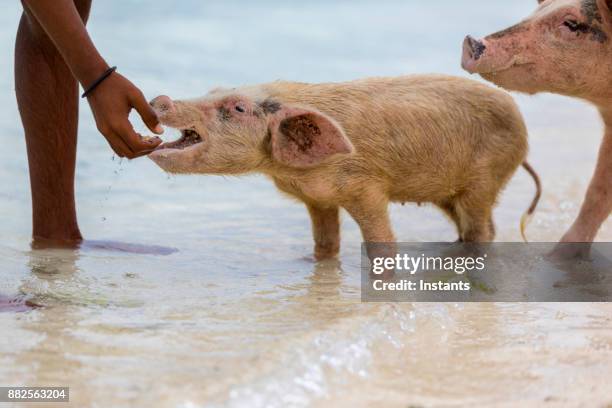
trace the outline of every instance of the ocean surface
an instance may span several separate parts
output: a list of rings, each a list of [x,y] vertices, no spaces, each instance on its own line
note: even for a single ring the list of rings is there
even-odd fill
[[[79,251],[30,249],[31,213],[25,144],[14,95],[12,56],[15,33],[21,11],[19,1],[4,1],[0,19],[0,297],[26,299],[43,307],[30,310],[23,304],[0,314],[0,386],[69,386],[72,407],[231,407],[382,406],[396,407],[421,406],[605,406],[612,403],[608,379],[612,378],[612,306],[605,304],[371,304],[360,303],[360,234],[354,221],[343,215],[343,250],[339,261],[313,263],[309,218],[303,206],[280,195],[269,180],[259,176],[239,177],[169,176],[145,158],[130,162],[116,158],[98,131],[86,103],[82,103],[76,187],[79,219],[83,234],[89,240],[131,243],[132,252],[116,250],[114,245],[88,244]],[[258,83],[280,79],[317,82],[350,80],[362,77],[434,72],[467,76],[460,68],[461,43],[465,34],[484,35],[515,23],[536,7],[534,0],[398,1],[177,1],[95,0],[89,29],[102,54],[150,98],[163,94],[177,98],[203,95],[212,87]],[[530,128],[531,162],[541,175],[546,192],[528,234],[533,241],[557,241],[576,216],[594,166],[603,127],[593,106],[553,95],[516,96]],[[435,208],[409,205],[392,207],[393,225],[400,241],[450,241],[456,239],[452,226]],[[519,219],[534,194],[532,180],[520,169],[503,195],[495,214],[499,241],[519,241]],[[606,223],[598,239],[612,240],[612,224]],[[136,127],[145,130],[134,115]]]

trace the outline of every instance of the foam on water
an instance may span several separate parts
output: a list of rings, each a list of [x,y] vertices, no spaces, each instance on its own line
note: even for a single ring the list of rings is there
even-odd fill
[[[370,317],[358,316],[338,323],[321,333],[312,333],[298,345],[292,345],[290,352],[281,363],[280,368],[268,373],[264,373],[253,383],[236,386],[230,391],[228,400],[221,406],[240,407],[246,406],[257,407],[283,407],[287,406],[302,407],[310,406],[314,400],[328,396],[331,388],[346,386],[352,376],[368,378],[375,352],[382,347],[402,348],[404,337],[414,331],[414,311],[406,312],[393,305],[386,305],[369,311]]]

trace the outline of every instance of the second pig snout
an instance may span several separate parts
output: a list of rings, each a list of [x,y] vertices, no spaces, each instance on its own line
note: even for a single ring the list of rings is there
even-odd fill
[[[484,53],[487,48],[483,41],[474,38],[468,35],[465,39],[463,45],[463,49],[462,64],[463,68],[472,73],[474,72],[478,62]]]
[[[465,38],[464,45],[464,51],[467,51],[474,60],[479,60],[482,55],[486,49],[485,44],[480,40],[475,39],[469,35]]]

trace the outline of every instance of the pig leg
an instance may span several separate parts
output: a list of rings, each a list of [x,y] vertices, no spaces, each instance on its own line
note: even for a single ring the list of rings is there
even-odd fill
[[[391,226],[388,211],[388,200],[383,200],[371,201],[367,199],[356,200],[344,207],[358,224],[360,228],[365,242],[382,243],[386,243],[395,242],[395,238]]]
[[[463,197],[457,202],[456,209],[460,219],[460,234],[462,242],[489,242],[493,241],[495,234],[494,225],[492,219],[492,213],[493,203],[489,203],[480,196],[475,195]]]
[[[358,224],[362,233],[363,239],[366,244],[367,255],[370,260],[381,257],[395,257],[397,250],[388,212],[388,200],[379,198],[383,197],[382,193],[369,195],[365,194],[344,206],[344,207]],[[385,275],[389,276],[395,271],[386,271]],[[379,243],[386,243],[386,245],[374,245]]]
[[[446,202],[438,205],[440,209],[444,212],[455,225],[457,229],[459,235],[458,242],[462,242],[461,231],[461,223],[459,215],[455,207],[454,203],[450,202]]]
[[[338,254],[340,246],[340,228],[339,207],[332,207],[324,208],[313,205],[307,205],[308,210],[311,218],[313,235],[315,244],[314,253],[316,261],[333,258]]]
[[[600,151],[595,173],[588,189],[585,200],[583,204],[578,217],[570,229],[564,236],[561,241],[565,243],[576,242],[593,242],[600,227],[607,218],[612,210],[612,128],[609,127],[604,137]]]

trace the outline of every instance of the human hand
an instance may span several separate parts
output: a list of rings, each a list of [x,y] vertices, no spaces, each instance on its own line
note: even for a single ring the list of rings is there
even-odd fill
[[[114,152],[120,157],[134,158],[149,154],[163,141],[157,137],[145,137],[135,132],[128,119],[129,114],[133,108],[138,112],[146,126],[153,132],[157,134],[162,134],[163,130],[154,111],[138,88],[127,79],[118,73],[114,72],[91,92],[87,98],[94,116],[98,130],[104,135]]]

